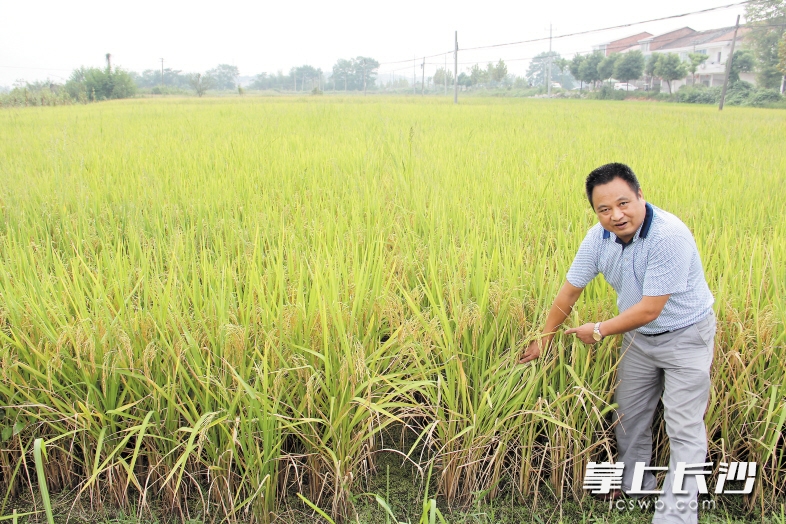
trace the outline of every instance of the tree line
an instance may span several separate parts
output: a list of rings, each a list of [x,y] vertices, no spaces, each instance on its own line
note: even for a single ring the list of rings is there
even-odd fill
[[[613,78],[626,83],[644,78],[649,87],[655,77],[665,82],[671,94],[673,81],[696,75],[697,70],[708,57],[700,53],[690,53],[684,61],[675,53],[654,53],[647,58],[639,51],[608,55],[598,51],[586,55],[577,55],[568,61],[555,52],[543,52],[533,58],[524,77],[510,75],[503,59],[483,67],[477,64],[460,73],[455,81],[463,87],[545,87],[548,77],[568,90],[577,83],[594,89]],[[239,70],[235,65],[221,64],[202,73],[188,73],[172,68],[144,70],[141,74],[112,66],[111,55],[107,54],[105,68],[77,68],[63,85],[53,82],[19,83],[12,93],[15,100],[44,104],[99,101],[133,96],[140,89],[156,94],[191,90],[201,96],[209,89],[243,91],[238,82]],[[759,87],[786,91],[786,0],[753,0],[746,5],[747,32],[745,48],[734,52],[730,81],[737,81],[741,72],[755,72]],[[306,64],[291,68],[289,72],[259,73],[246,85],[248,89],[302,92],[353,91],[405,88],[411,85],[402,77],[378,86],[379,62],[371,57],[359,56],[353,58],[338,59],[329,72]],[[454,72],[441,66],[426,80],[428,85],[440,86],[454,83]]]
[[[379,62],[371,57],[359,56],[351,59],[339,59],[327,76],[321,68],[305,65],[291,68],[287,74],[280,70],[275,73],[262,72],[256,75],[246,88],[254,90],[272,90],[302,92],[330,90],[356,91],[365,89],[375,89]],[[203,73],[186,74],[181,71],[169,68],[162,70],[146,70],[140,74],[130,73],[136,84],[140,89],[149,89],[154,93],[162,89],[195,89],[198,95],[209,89],[224,90],[233,90],[239,88],[238,80],[240,73],[236,66],[225,64],[220,65]]]

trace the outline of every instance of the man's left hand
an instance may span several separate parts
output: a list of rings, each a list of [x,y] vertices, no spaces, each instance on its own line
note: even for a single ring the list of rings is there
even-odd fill
[[[586,344],[595,344],[596,342],[593,336],[594,330],[594,323],[588,323],[578,327],[569,329],[565,331],[565,334],[573,334],[577,336],[580,340]]]

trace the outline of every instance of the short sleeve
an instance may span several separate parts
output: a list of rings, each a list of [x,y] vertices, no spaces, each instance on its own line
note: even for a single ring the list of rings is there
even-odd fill
[[[656,296],[669,295],[686,291],[688,286],[690,264],[695,245],[688,239],[682,236],[674,236],[662,240],[652,248],[649,252],[643,285],[643,296]]]
[[[593,278],[599,273],[597,259],[598,261],[597,231],[593,229],[585,236],[578,250],[566,277],[569,283],[578,288],[585,288]]]

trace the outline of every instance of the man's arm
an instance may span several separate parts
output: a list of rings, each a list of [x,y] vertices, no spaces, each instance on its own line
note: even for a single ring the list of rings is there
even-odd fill
[[[623,333],[636,329],[656,319],[662,311],[670,295],[662,295],[658,296],[645,296],[636,304],[617,316],[600,323],[600,332],[602,336],[606,336]],[[595,344],[593,336],[595,323],[586,323],[584,325],[566,330],[564,334],[574,334],[583,342],[589,344]]]
[[[528,347],[519,360],[519,363],[526,363],[539,357],[542,351],[548,348],[551,343],[558,328],[563,323],[584,289],[576,287],[566,281],[558,293],[549,311],[543,331],[543,335],[530,343]]]

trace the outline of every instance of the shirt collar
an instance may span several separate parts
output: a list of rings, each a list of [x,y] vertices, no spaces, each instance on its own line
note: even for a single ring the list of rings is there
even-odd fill
[[[645,217],[641,225],[638,230],[638,238],[646,238],[649,232],[654,214],[654,211],[650,203],[646,202],[645,205]],[[609,239],[612,233],[604,228],[603,233],[603,239]],[[624,246],[629,245],[622,242],[615,234],[615,241]],[[636,238],[635,234],[631,242]]]

